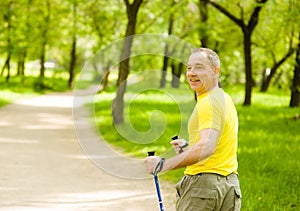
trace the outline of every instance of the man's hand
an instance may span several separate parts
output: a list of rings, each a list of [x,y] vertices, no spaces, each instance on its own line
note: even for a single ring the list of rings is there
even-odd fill
[[[149,174],[153,174],[155,169],[155,168],[160,161],[162,159],[158,156],[150,156],[146,158],[145,157],[144,161],[146,168],[146,169]]]
[[[177,139],[170,142],[171,145],[172,143],[173,148],[176,153],[177,154],[182,153],[184,148],[188,146],[188,144],[186,140],[182,139]]]

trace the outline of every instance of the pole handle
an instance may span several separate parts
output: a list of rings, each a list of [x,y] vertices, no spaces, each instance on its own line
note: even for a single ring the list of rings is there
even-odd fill
[[[148,154],[148,156],[154,156],[155,155],[155,151],[149,151]]]
[[[176,140],[180,138],[178,137],[180,136],[176,135],[171,138],[172,140]]]

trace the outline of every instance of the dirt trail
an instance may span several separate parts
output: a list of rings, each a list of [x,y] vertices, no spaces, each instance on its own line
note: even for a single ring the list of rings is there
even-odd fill
[[[73,92],[65,93],[51,94],[20,101],[0,109],[0,164],[1,168],[0,175],[0,210],[8,211],[13,210],[70,210],[74,211],[81,210],[131,210],[152,211],[159,210],[154,183],[151,178],[142,180],[125,179],[108,174],[89,160],[81,148],[77,138],[72,115]],[[171,184],[161,183],[161,187],[166,211],[174,210],[175,191]]]

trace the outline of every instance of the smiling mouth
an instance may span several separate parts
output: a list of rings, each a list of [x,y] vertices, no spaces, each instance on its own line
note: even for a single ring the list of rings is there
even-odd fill
[[[199,79],[191,79],[188,81],[193,82],[199,82],[201,80]]]

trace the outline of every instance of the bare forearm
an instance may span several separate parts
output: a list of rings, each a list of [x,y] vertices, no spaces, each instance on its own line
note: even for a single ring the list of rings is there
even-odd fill
[[[190,150],[187,150],[182,153],[170,158],[166,160],[163,166],[163,167],[162,171],[166,171],[170,170],[184,167],[192,164],[197,162],[196,161],[197,159],[191,157],[191,155],[189,153]]]
[[[173,157],[168,159],[163,163],[163,167],[160,171],[166,171],[179,168],[185,167],[196,163],[207,158],[213,154],[215,150],[217,141],[219,134],[220,133],[216,130],[212,129],[205,129],[200,131],[200,135],[201,139],[194,145],[190,148],[179,154]],[[145,161],[147,171],[150,173],[154,173],[153,172],[158,163],[161,158],[157,156],[151,156],[146,158],[145,157],[144,163]]]
[[[205,159],[211,155],[210,151],[206,149],[207,144],[196,144],[196,145],[190,148],[182,153],[179,154],[166,160],[163,167],[162,171],[166,171],[179,168],[186,167],[186,166],[194,164],[200,161],[201,160]]]

